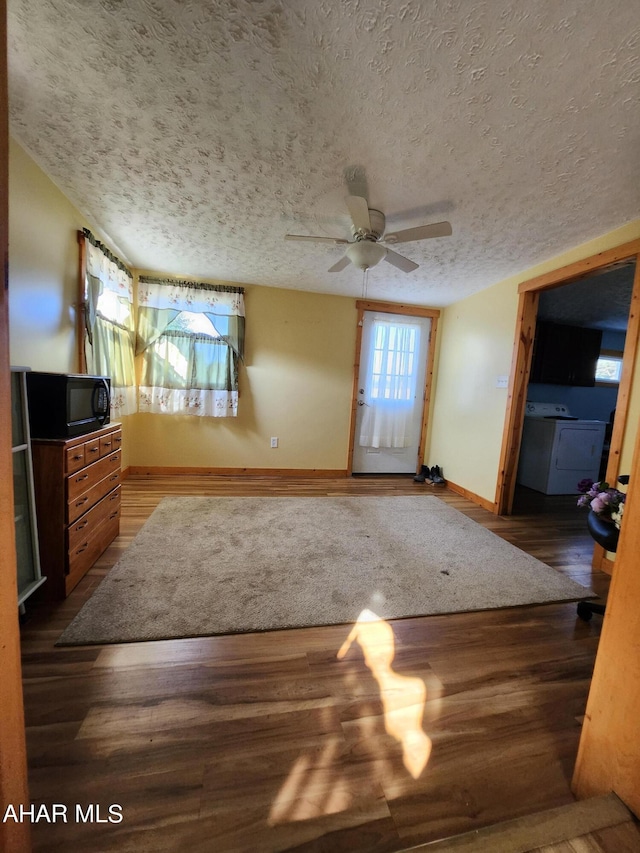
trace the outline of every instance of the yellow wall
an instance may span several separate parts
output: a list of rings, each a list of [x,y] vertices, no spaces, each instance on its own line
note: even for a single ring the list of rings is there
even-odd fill
[[[445,478],[492,502],[495,497],[504,422],[506,413],[507,390],[495,388],[497,376],[510,374],[518,301],[517,288],[521,282],[640,237],[640,219],[624,227],[582,245],[499,283],[445,309],[443,315],[437,385],[431,437],[430,460],[443,468]],[[622,470],[627,470],[634,444],[640,410],[640,365],[636,365],[629,420],[622,453]]]
[[[86,224],[78,211],[16,143],[10,142],[9,204],[10,342],[12,364],[29,366],[36,370],[67,372],[77,370],[73,305],[77,302],[78,258],[77,230]]]
[[[77,231],[87,226],[87,222],[67,198],[14,140],[10,140],[9,157],[9,307],[10,357],[12,365],[30,367],[35,370],[58,372],[73,372],[78,370],[75,323],[78,294],[78,254]],[[123,465],[129,465],[129,417],[123,420]]]
[[[430,463],[442,467],[445,478],[483,497],[493,498],[493,492],[487,494],[487,484],[494,483],[499,462],[500,442],[493,441],[494,436],[501,437],[505,414],[507,389],[495,387],[497,376],[509,376],[512,353],[512,345],[518,299],[516,289],[496,286],[472,296],[445,309],[442,317],[437,381],[430,444]]]
[[[182,416],[140,414],[135,416],[131,441],[131,464],[144,467],[204,467],[227,468],[346,469],[356,326],[355,301],[348,298],[248,285],[245,289],[246,327],[245,364],[240,368],[238,417],[217,419]],[[279,448],[270,449],[271,436],[279,438]]]

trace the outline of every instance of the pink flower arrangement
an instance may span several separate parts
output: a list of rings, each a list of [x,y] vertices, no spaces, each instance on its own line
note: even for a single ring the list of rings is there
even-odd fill
[[[581,494],[577,502],[578,507],[588,508],[604,520],[613,522],[619,529],[623,511],[623,507],[626,495],[622,492],[612,487],[605,481],[595,482],[590,479],[583,479],[577,485],[577,489]]]

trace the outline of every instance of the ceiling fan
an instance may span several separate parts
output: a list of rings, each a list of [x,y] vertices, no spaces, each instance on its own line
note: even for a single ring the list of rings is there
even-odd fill
[[[410,272],[417,269],[419,265],[381,244],[386,243],[392,244],[417,241],[430,238],[448,236],[452,234],[451,224],[447,221],[414,227],[385,235],[385,217],[382,212],[369,208],[367,200],[361,196],[349,195],[346,199],[346,204],[352,219],[352,240],[330,237],[310,236],[287,234],[284,239],[290,240],[323,242],[348,245],[345,254],[328,272],[339,272],[351,263],[361,270],[366,270],[374,266],[383,259],[404,272]]]

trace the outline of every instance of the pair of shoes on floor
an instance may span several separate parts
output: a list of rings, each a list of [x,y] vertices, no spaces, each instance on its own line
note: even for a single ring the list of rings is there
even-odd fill
[[[442,470],[439,466],[435,465],[429,469],[429,477],[433,484],[440,485],[446,483],[442,475]]]
[[[430,485],[441,485],[445,483],[445,481],[442,475],[442,469],[437,465],[430,468],[422,464],[420,473],[413,477],[414,482],[423,483]]]

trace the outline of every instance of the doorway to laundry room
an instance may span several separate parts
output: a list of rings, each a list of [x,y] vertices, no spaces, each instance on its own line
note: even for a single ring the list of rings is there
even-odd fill
[[[635,262],[630,262],[540,293],[525,407],[512,510],[514,514],[527,513],[559,514],[561,508],[575,508],[579,483],[586,480],[601,481],[606,477],[616,413],[634,282]]]

